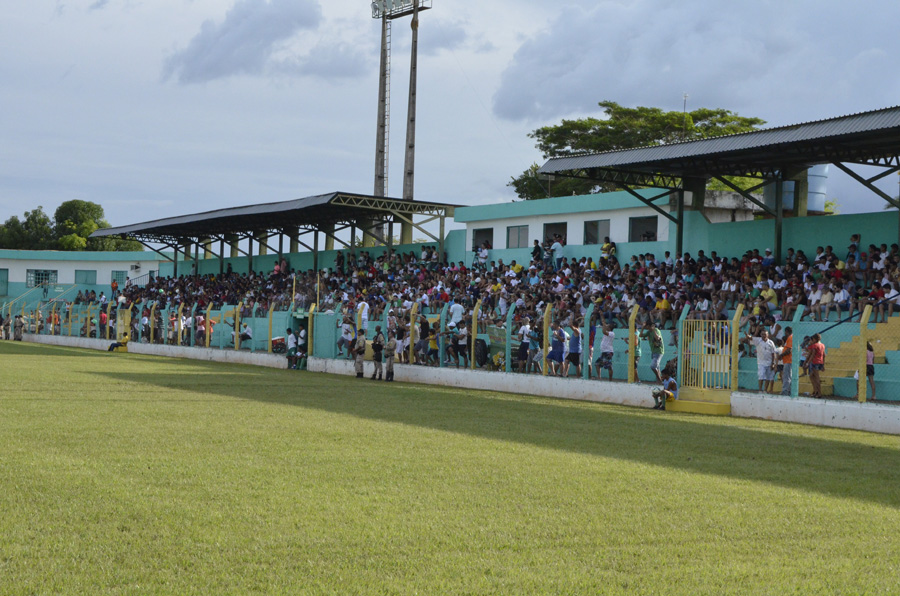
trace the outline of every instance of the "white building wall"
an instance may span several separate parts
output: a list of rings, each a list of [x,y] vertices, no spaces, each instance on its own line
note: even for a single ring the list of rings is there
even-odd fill
[[[467,222],[466,248],[471,251],[475,229],[493,228],[493,249],[507,249],[507,227],[528,225],[528,247],[532,246],[535,239],[544,241],[543,231],[545,224],[566,222],[567,226],[567,245],[584,245],[584,223],[588,221],[610,220],[610,240],[617,243],[629,242],[630,218],[657,216],[657,241],[669,241],[669,220],[649,207],[612,210],[510,218]]]
[[[9,269],[9,283],[26,283],[27,270],[31,269],[40,270],[54,270],[58,272],[57,283],[61,285],[75,284],[75,270],[93,270],[97,272],[97,286],[110,285],[113,271],[127,271],[129,279],[145,275],[151,271],[158,271],[160,262],[156,260],[99,261],[95,260],[72,261],[0,259],[0,269]],[[130,269],[136,265],[140,268],[135,270]]]

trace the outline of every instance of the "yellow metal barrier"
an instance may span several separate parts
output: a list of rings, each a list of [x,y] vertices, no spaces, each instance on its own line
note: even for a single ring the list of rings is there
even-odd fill
[[[542,363],[542,376],[548,376],[547,356],[550,348],[550,326],[552,314],[552,305],[548,304],[545,310],[543,320]]]
[[[739,303],[731,322],[731,363],[730,388],[733,392],[737,390],[739,381],[738,377],[739,369],[739,353],[740,331],[739,326],[740,320],[743,315],[744,307],[744,303]]]
[[[415,359],[415,345],[417,337],[416,330],[416,323],[418,312],[419,304],[418,302],[414,302],[410,311],[409,346],[409,352],[408,356],[410,364],[413,364]]]
[[[241,340],[240,335],[241,335],[240,331],[241,315],[243,303],[241,300],[237,306],[234,312],[234,349],[239,351]]]
[[[268,348],[267,350],[270,355],[273,351],[272,343],[273,327],[273,314],[275,306],[273,302],[268,311]]]
[[[872,311],[872,305],[866,305],[861,316],[860,323],[859,346],[860,344],[859,355],[857,398],[860,403],[867,401],[867,359],[868,325]]]
[[[478,332],[478,323],[482,304],[482,300],[479,299],[476,303],[473,312],[471,339],[471,347],[469,356],[470,358],[470,367],[474,370],[476,366],[475,349]]]
[[[312,357],[314,353],[313,350],[314,326],[314,318],[315,312],[317,308],[317,303],[314,303],[309,310],[309,323],[307,333],[307,353],[308,357]]]
[[[213,325],[211,320],[210,315],[212,308],[212,303],[210,302],[205,313],[205,336],[204,343],[206,348],[210,347],[211,336],[213,331]]]
[[[150,327],[149,334],[149,341],[151,345],[154,343],[155,335],[155,316],[158,302],[154,302],[152,306],[151,306],[149,323]]]

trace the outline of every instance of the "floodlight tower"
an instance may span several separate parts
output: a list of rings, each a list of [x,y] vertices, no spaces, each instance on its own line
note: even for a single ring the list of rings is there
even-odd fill
[[[412,35],[410,80],[403,192],[403,200],[413,200],[416,96],[417,45],[418,37],[418,11],[431,9],[431,0],[376,0],[371,3],[373,18],[382,20],[378,118],[377,128],[374,196],[386,196],[388,192],[389,142],[390,126],[390,73],[391,51],[391,24],[392,20],[412,14]],[[403,221],[400,240],[402,244],[412,243],[412,225]]]

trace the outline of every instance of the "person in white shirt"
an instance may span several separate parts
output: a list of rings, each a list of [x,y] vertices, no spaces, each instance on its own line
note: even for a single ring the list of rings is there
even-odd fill
[[[751,343],[756,347],[758,371],[758,377],[759,391],[762,392],[772,393],[774,388],[776,347],[773,341],[769,337],[768,331],[764,329],[760,333],[758,337],[750,337],[748,334],[744,339],[745,343]]]
[[[341,335],[337,341],[338,353],[341,357],[343,354],[343,349],[345,345],[348,351],[347,355],[347,359],[352,359],[352,354],[351,350],[354,338],[356,334],[354,325],[352,323],[349,317],[344,317],[341,326]]]

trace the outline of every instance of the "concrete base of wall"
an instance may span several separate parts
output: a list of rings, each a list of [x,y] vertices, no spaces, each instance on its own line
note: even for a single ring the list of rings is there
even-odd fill
[[[285,356],[265,353],[253,353],[244,351],[224,350],[209,348],[187,347],[129,342],[128,347],[129,353],[238,364],[287,369],[287,362]],[[106,351],[112,342],[107,340],[73,337],[25,334],[24,341],[42,344],[83,348]]]
[[[897,406],[800,397],[796,398],[740,392],[733,392],[731,398],[731,412],[733,416],[762,419],[891,434],[900,434],[900,407]]]
[[[520,394],[642,407],[651,407],[653,402],[648,385],[568,379],[563,381],[555,377],[506,373],[450,368],[439,368],[394,364],[395,381],[409,382],[469,389],[506,392]],[[346,375],[355,375],[353,361],[342,359],[309,358],[308,365],[309,371]],[[372,374],[373,365],[366,361],[365,370],[368,377]]]

